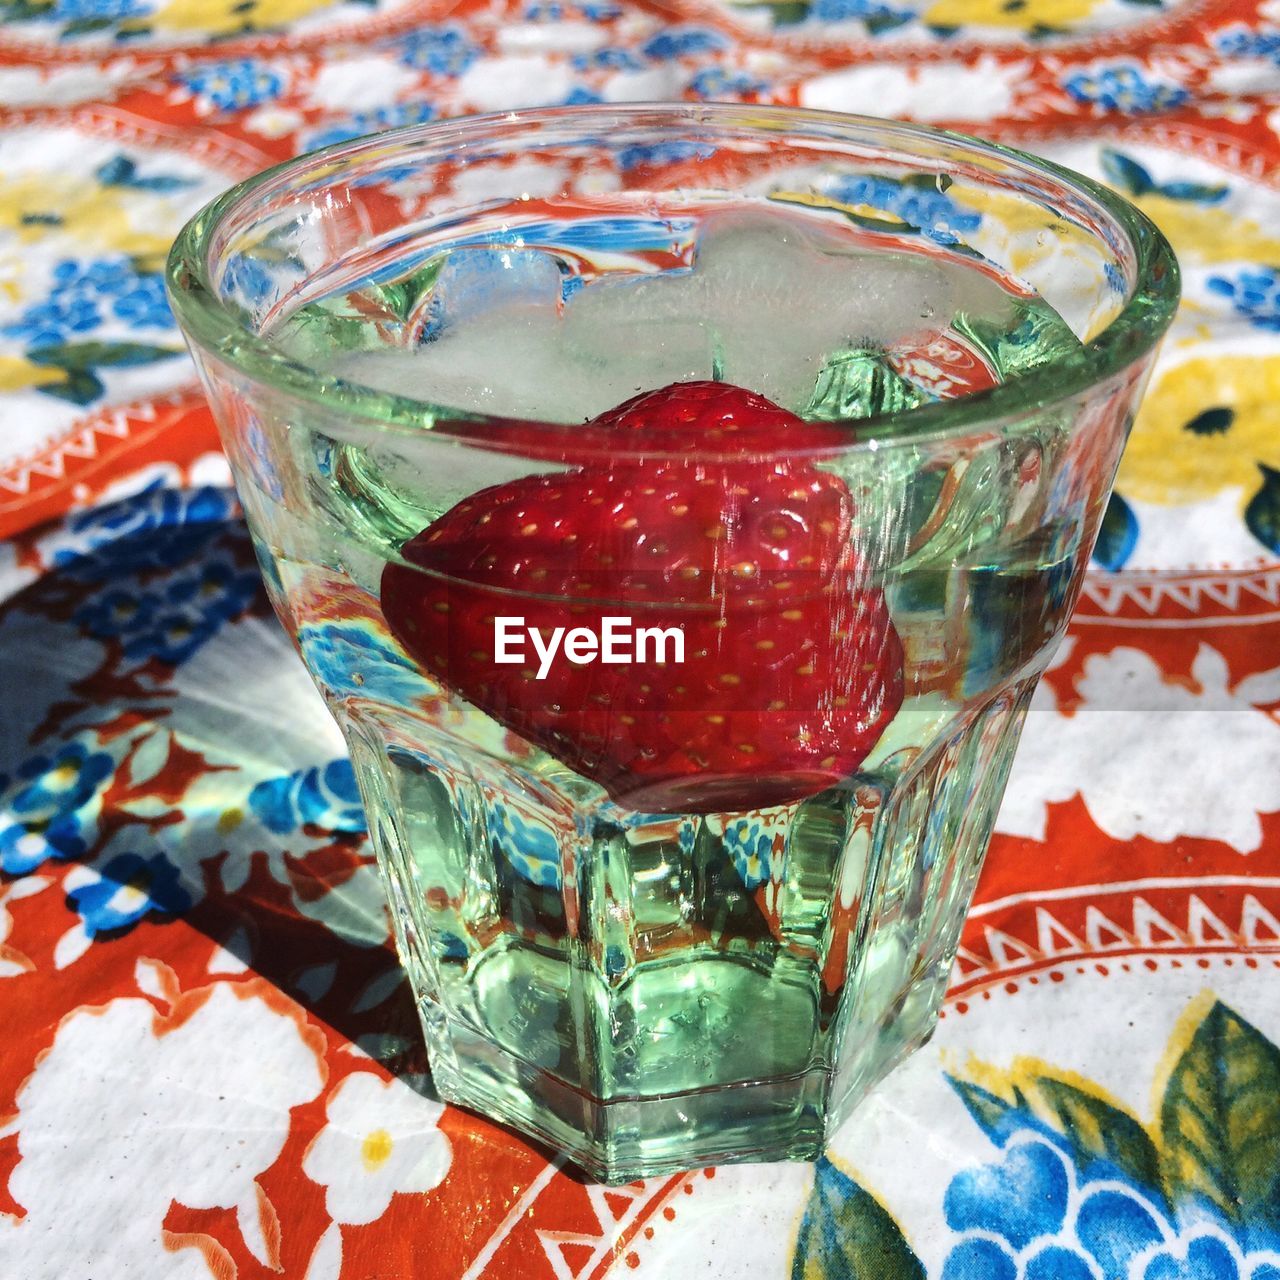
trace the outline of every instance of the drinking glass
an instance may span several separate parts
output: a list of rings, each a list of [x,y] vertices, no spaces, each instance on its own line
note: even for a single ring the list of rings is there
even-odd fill
[[[932,1031],[1028,702],[1072,611],[1150,360],[1177,304],[1177,268],[1167,243],[1135,208],[1087,179],[1000,146],[910,125],[779,107],[691,105],[543,109],[415,127],[338,145],[277,167],[224,194],[186,226],[170,256],[169,289],[220,427],[272,603],[347,739],[440,1094],[564,1150],[594,1176],[615,1183],[717,1161],[811,1158],[869,1088]]]

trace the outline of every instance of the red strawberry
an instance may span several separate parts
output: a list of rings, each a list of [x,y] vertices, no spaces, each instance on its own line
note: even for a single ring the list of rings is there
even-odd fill
[[[846,445],[854,438],[848,429],[828,423],[807,422],[760,395],[733,385],[711,381],[692,381],[640,394],[592,420],[587,427],[594,432],[613,432],[616,445],[626,448],[642,446],[665,450],[701,449],[727,453],[778,452]]]
[[[836,782],[856,768],[902,703],[902,651],[880,591],[869,588],[850,549],[851,503],[843,481],[807,465],[754,461],[708,465],[670,460],[522,478],[484,491],[457,505],[402,548],[403,564],[388,564],[382,583],[383,608],[392,631],[423,667],[484,711],[636,809],[657,812],[733,811],[793,801]],[[633,628],[680,629],[685,661],[572,662],[562,648],[545,664],[525,636],[523,665],[496,663],[496,617],[518,617],[548,641],[556,627],[602,635],[606,618],[630,617]],[[703,430],[703,410],[674,421],[672,412],[716,399],[701,393],[691,400],[671,389],[653,394],[653,412],[636,400],[606,416],[614,430]],[[774,438],[790,415],[753,396],[763,408],[743,421],[712,419],[710,428],[744,440],[770,422]]]
[[[856,437],[848,427],[830,423],[805,421],[756,393],[729,384],[711,381],[692,381],[641,394],[583,424],[558,426],[510,420],[498,424],[448,423],[449,434],[499,445],[532,457],[587,464],[621,450],[659,454],[684,453],[695,449],[720,456],[823,449],[847,445]]]

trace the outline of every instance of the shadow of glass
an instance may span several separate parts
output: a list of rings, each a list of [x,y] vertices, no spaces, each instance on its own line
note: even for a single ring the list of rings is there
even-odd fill
[[[249,538],[228,498],[194,519],[189,500],[173,523],[138,517],[139,505],[161,501],[152,491],[57,531],[41,548],[47,572],[0,606],[0,669],[8,673],[7,713],[0,724],[0,868],[7,886],[35,876],[58,881],[67,907],[54,957],[94,1000],[95,957],[145,922],[170,924],[163,937],[176,954],[193,945],[191,929],[216,943],[209,971],[251,969],[416,1088],[431,1089],[416,1008],[392,945],[386,907],[342,739],[265,599]]]

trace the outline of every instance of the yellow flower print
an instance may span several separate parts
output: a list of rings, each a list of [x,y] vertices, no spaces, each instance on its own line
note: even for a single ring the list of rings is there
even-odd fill
[[[0,392],[13,392],[50,383],[62,381],[66,376],[63,370],[56,368],[39,367],[22,357],[12,356],[0,356]]]
[[[332,4],[334,0],[247,0],[175,0],[171,0],[144,21],[158,31],[196,31],[212,35],[223,35],[241,32],[278,29]]]
[[[1074,223],[1057,218],[1052,212],[1029,199],[960,179],[946,193],[958,205],[981,215],[980,225],[962,237],[971,247],[1034,286],[1040,284],[1047,272],[1059,282],[1054,302],[1069,315],[1073,313],[1061,304],[1073,301],[1085,340],[1091,339],[1116,317],[1124,301],[1117,295],[1098,296],[1093,284],[1102,265],[1094,235]],[[1062,283],[1076,281],[1074,297],[1065,295]]]
[[[935,26],[966,28],[971,27],[1000,27],[1027,31],[1035,29],[1069,30],[1083,23],[1098,6],[1101,0],[937,0],[924,14],[926,23]]]
[[[1267,234],[1257,222],[1243,217],[1233,217],[1219,207],[1209,207],[1155,193],[1136,196],[1126,192],[1129,199],[1145,212],[1167,237],[1181,261],[1206,265],[1240,261],[1280,263],[1280,239]]]
[[[1259,485],[1259,463],[1280,469],[1280,357],[1196,357],[1168,370],[1146,395],[1120,468],[1116,487],[1127,497],[1159,504],[1176,504],[1205,499],[1232,487],[1241,490],[1243,504]]]
[[[175,219],[164,197],[155,193],[111,188],[91,178],[46,172],[10,176],[0,173],[0,234],[14,234],[20,243],[32,243],[54,234],[64,235],[81,249],[124,253],[139,260],[140,270],[161,270],[172,238],[156,232],[155,227],[171,225]]]

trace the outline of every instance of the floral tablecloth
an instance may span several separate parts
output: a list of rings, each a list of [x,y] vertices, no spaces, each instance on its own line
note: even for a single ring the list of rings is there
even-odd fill
[[[5,1280],[189,1280],[283,1276],[300,1280],[595,1280],[606,1275],[709,1280],[1280,1280],[1280,4],[1272,0],[0,0],[0,679],[0,1276]],[[936,1038],[877,1091],[818,1164],[725,1168],[604,1190],[503,1130],[433,1101],[412,1005],[399,969],[342,744],[264,601],[218,445],[160,287],[161,260],[180,223],[219,188],[293,152],[389,125],[529,104],[683,97],[780,101],[941,122],[1022,144],[1119,186],[1163,226],[1185,265],[1185,301],[1134,434],[1081,607],[1033,711]],[[921,201],[920,191],[885,189],[877,202]]]

